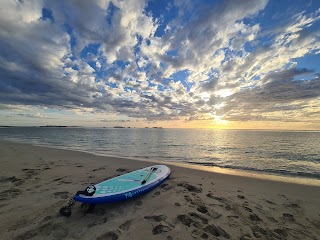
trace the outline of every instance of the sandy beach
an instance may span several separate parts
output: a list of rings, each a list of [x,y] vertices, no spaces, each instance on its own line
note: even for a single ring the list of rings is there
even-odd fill
[[[108,239],[222,239],[320,239],[320,187],[229,175],[181,167],[168,164],[172,172],[170,177],[164,184],[143,196],[120,203],[97,205],[93,212],[86,213],[79,203],[74,206],[72,216],[68,218],[60,216],[59,209],[66,204],[73,194],[89,185],[117,175],[151,165],[149,161],[140,161],[122,158],[98,156],[86,153],[0,141],[0,239],[95,239],[99,240]]]

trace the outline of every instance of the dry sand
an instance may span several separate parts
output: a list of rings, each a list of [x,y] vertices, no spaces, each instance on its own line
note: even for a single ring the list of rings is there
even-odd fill
[[[11,143],[2,141],[0,145],[0,239],[106,239],[210,239],[320,239],[320,187],[295,184],[208,172],[169,165],[172,171],[171,178],[159,187],[143,196],[120,203],[97,205],[93,212],[85,214],[85,207],[81,207],[79,203],[74,207],[72,216],[68,218],[58,215],[59,210],[76,191],[84,189],[88,185],[99,182],[107,178],[150,165],[150,162],[111,157],[102,157],[80,152],[33,146],[26,144]]]

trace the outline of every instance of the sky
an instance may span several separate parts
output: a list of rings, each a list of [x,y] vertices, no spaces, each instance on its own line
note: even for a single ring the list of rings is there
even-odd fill
[[[203,0],[199,1],[185,0],[158,1],[132,0],[125,1],[87,0],[42,1],[38,0],[1,0],[0,17],[0,125],[24,126],[43,125],[64,125],[96,127],[110,127],[114,126],[141,127],[246,129],[320,130],[320,1],[314,0],[236,0]]]

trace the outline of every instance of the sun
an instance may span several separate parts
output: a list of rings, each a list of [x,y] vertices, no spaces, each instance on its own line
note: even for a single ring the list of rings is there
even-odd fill
[[[227,129],[228,127],[228,122],[227,120],[223,120],[223,116],[213,116],[213,120],[210,124],[210,128],[215,129]]]
[[[223,116],[216,116],[214,117],[215,119],[216,124],[221,125],[225,125],[229,122],[227,120],[223,120]]]

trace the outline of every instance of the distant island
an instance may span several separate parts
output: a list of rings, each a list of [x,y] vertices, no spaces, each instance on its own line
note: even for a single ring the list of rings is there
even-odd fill
[[[54,125],[47,125],[45,126],[40,126],[38,127],[45,128],[53,128],[51,127],[58,128],[65,128],[69,126]]]

